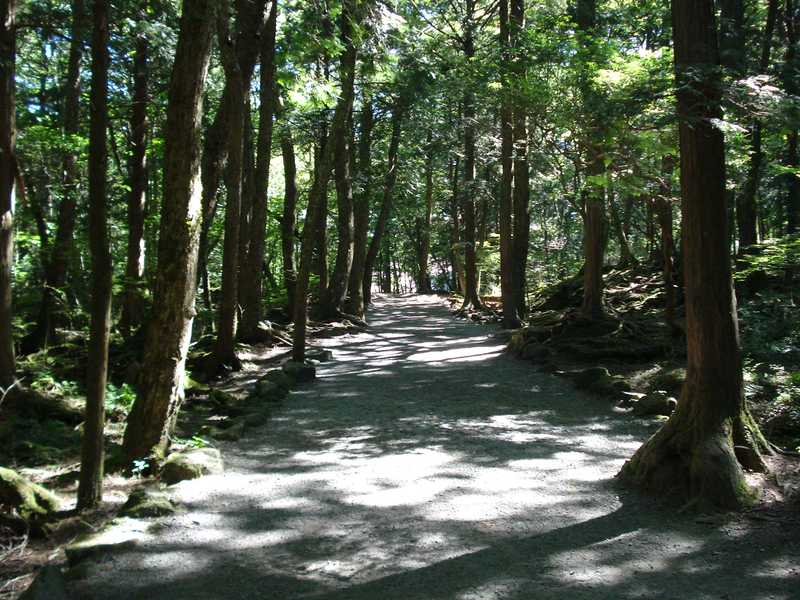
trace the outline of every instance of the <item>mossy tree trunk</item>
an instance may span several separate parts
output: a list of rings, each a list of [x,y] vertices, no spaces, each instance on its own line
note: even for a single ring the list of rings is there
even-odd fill
[[[184,0],[177,47],[169,86],[164,154],[164,179],[157,268],[152,310],[147,332],[140,389],[128,419],[123,443],[126,460],[142,459],[165,448],[184,395],[185,366],[195,309],[199,236],[202,223],[201,182],[200,178],[203,90],[209,63],[217,0]]]
[[[743,468],[766,469],[760,454],[768,448],[745,406],[735,298],[732,285],[725,184],[725,152],[723,135],[712,122],[721,117],[719,61],[713,0],[673,0],[672,5],[678,108],[680,123],[680,159],[687,325],[687,374],[677,409],[667,423],[626,463],[620,474],[623,480],[648,491],[663,494],[676,494],[699,504],[719,508],[739,508],[754,498],[744,479]]]

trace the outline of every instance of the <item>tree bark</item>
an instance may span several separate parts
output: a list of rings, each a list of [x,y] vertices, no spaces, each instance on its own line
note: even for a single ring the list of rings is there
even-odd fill
[[[374,232],[370,242],[365,260],[362,293],[365,305],[369,305],[371,301],[372,278],[375,264],[392,210],[394,197],[394,188],[397,180],[398,154],[402,131],[402,127],[405,114],[404,100],[399,96],[395,99],[392,115],[392,130],[388,152],[386,172],[384,176],[382,201]]]
[[[426,143],[427,153],[425,168],[425,212],[421,222],[419,246],[418,273],[417,292],[425,294],[431,293],[432,289],[429,264],[430,258],[431,232],[433,205],[433,186],[434,148],[432,131],[428,130]]]
[[[16,131],[15,108],[16,22],[17,0],[0,0],[0,75],[0,158],[0,240],[0,387],[6,389],[15,382],[16,363],[12,329],[13,308],[12,303],[12,275],[14,252],[15,187],[18,173],[15,154]]]
[[[758,241],[757,231],[758,213],[757,198],[764,154],[762,148],[762,124],[760,119],[756,118],[750,128],[750,145],[748,156],[747,176],[743,192],[738,195],[736,210],[739,252],[744,253]],[[765,74],[769,67],[773,36],[777,19],[777,8],[778,0],[768,0],[767,19],[762,40],[759,67],[759,74]]]
[[[74,232],[76,222],[80,180],[77,154],[73,151],[67,151],[63,159],[62,198],[58,211],[55,237],[46,266],[43,294],[31,349],[48,348],[56,336],[55,329],[64,305],[66,296],[64,290],[70,256],[73,254]],[[67,75],[64,87],[63,128],[65,136],[75,136],[79,134],[81,81],[81,64],[86,23],[85,4],[84,0],[73,0],[71,9],[72,15],[71,35],[67,68]]]
[[[598,319],[604,314],[603,305],[603,283],[602,272],[604,257],[606,234],[605,191],[603,186],[591,181],[586,183],[586,188],[583,195],[583,212],[584,230],[583,253],[584,253],[582,315],[588,319]],[[580,74],[584,109],[587,114],[587,126],[589,130],[586,143],[587,175],[591,177],[601,176],[605,171],[603,152],[600,141],[602,127],[600,121],[600,96],[590,78],[590,74],[585,70]],[[579,0],[577,8],[577,23],[582,35],[582,48],[587,60],[594,60],[596,53],[596,0]]]
[[[124,453],[127,460],[144,459],[152,453],[161,454],[166,448],[173,425],[184,396],[185,363],[194,319],[199,236],[202,216],[200,168],[201,162],[201,128],[204,84],[208,69],[217,4],[216,0],[183,0],[180,30],[169,90],[165,134],[163,188],[158,260],[152,310],[148,326],[140,389],[129,416],[124,437]]]
[[[675,320],[676,296],[673,258],[674,252],[673,221],[673,213],[671,201],[671,187],[670,183],[674,166],[674,157],[667,155],[662,158],[662,182],[659,196],[655,199],[655,209],[658,215],[661,234],[662,273],[665,295],[665,321],[675,334],[679,332]]]
[[[463,95],[463,107],[464,181],[461,202],[464,224],[465,285],[464,300],[461,310],[466,311],[471,307],[477,309],[484,308],[478,294],[476,239],[475,201],[475,95],[468,83]],[[475,0],[465,0],[465,13],[463,25],[463,53],[467,65],[475,57],[474,33],[475,25],[474,17]]]
[[[320,213],[322,208],[335,158],[335,143],[329,142],[324,146],[309,195],[305,224],[303,232],[295,297],[292,359],[297,362],[303,362],[305,358],[306,332],[309,279]],[[340,63],[340,73],[341,89],[330,129],[331,138],[335,139],[341,130],[344,130],[353,105],[355,73],[357,51],[354,43],[350,43],[345,46]],[[348,38],[353,34],[352,22],[357,16],[354,0],[344,0],[342,19],[349,33]]]
[[[103,483],[105,400],[108,369],[108,350],[111,321],[112,265],[109,244],[107,216],[107,190],[108,158],[107,141],[108,119],[109,19],[109,0],[93,0],[91,107],[89,149],[89,242],[91,259],[92,285],[90,312],[90,333],[87,363],[87,383],[86,412],[83,432],[77,506],[79,510],[95,507],[101,500]]]
[[[144,318],[145,306],[144,296],[145,240],[144,234],[148,180],[147,163],[147,147],[148,63],[149,44],[145,32],[139,32],[135,43],[134,66],[134,86],[130,121],[132,150],[129,161],[129,173],[131,184],[131,190],[128,196],[128,237],[126,270],[120,327],[123,333],[128,334],[142,324]],[[145,6],[142,6],[141,23],[145,18]]]
[[[293,139],[289,123],[284,123],[281,135],[281,144],[284,172],[285,185],[284,200],[281,222],[281,242],[284,283],[287,293],[287,312],[291,319],[294,313],[296,278],[294,262],[294,249],[296,220],[297,188],[296,175],[297,171]]]
[[[213,122],[206,132],[203,151],[202,176],[202,194],[203,220],[200,241],[200,252],[201,272],[205,270],[208,254],[209,232],[215,216],[217,207],[217,194],[228,157],[228,144],[231,122],[237,109],[234,105],[234,95],[239,96],[234,84],[226,80],[221,100]],[[260,47],[258,41],[265,23],[266,13],[265,9],[267,0],[234,0],[236,9],[236,38],[234,43],[237,60],[243,81],[250,83],[253,74]]]
[[[766,469],[759,452],[768,448],[745,406],[735,298],[733,292],[728,234],[724,136],[712,122],[721,117],[717,40],[713,0],[673,0],[672,7],[678,106],[680,123],[681,185],[683,216],[683,244],[687,323],[687,374],[678,406],[669,421],[626,463],[620,474],[623,479],[644,489],[661,494],[677,494],[690,501],[719,508],[738,508],[755,499],[744,478],[742,467]]]
[[[513,282],[517,316],[523,320],[527,312],[526,292],[527,288],[527,264],[530,235],[530,189],[528,153],[527,107],[519,89],[513,97],[514,115],[513,137],[514,155],[514,183],[513,206],[514,215],[513,256]],[[525,22],[525,0],[511,0],[510,13],[510,36],[513,54],[511,66],[514,80],[518,86],[524,86],[525,70],[525,63],[521,48]]]
[[[273,131],[273,121],[276,99],[275,72],[275,43],[277,24],[277,3],[273,1],[266,27],[261,52],[259,127],[257,149],[257,160],[255,178],[255,200],[251,217],[249,249],[241,270],[242,276],[241,302],[243,311],[240,338],[244,340],[258,341],[258,329],[262,313],[261,309],[263,292],[261,272],[264,259],[271,154]]]
[[[514,137],[513,120],[514,116],[512,99],[513,89],[509,72],[504,79],[504,87],[500,109],[501,133],[501,163],[502,171],[498,206],[500,245],[500,271],[501,295],[503,311],[503,327],[507,329],[517,328],[522,324],[518,310],[519,303],[516,298],[516,288],[514,284],[515,260],[513,229],[513,185],[514,173],[513,169]],[[509,19],[509,0],[500,0],[500,36],[505,64],[511,63],[511,41]]]
[[[786,149],[783,164],[794,171],[785,175],[786,185],[785,205],[786,223],[786,234],[791,235],[797,233],[800,229],[800,176],[796,173],[800,162],[798,154],[798,129],[796,125],[791,127],[787,135]],[[784,14],[784,26],[786,34],[786,49],[784,65],[782,74],[785,90],[790,96],[797,96],[800,92],[800,84],[798,84],[798,27],[800,23],[800,16],[794,0],[786,0]]]
[[[372,134],[374,123],[374,116],[371,97],[366,86],[363,93],[358,154],[358,178],[359,182],[358,191],[354,198],[354,255],[348,288],[349,296],[346,306],[347,312],[363,319],[365,315],[364,286],[371,198],[372,194],[372,173],[371,156]]]

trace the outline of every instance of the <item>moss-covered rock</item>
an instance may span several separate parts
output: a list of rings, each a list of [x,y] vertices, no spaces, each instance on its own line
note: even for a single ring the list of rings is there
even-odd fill
[[[316,375],[316,369],[314,365],[309,363],[301,363],[294,361],[288,361],[282,365],[283,371],[289,376],[293,378],[296,382],[301,383],[309,382],[315,379]]]
[[[224,470],[220,452],[212,448],[195,448],[171,454],[164,463],[161,475],[162,480],[170,485],[186,480],[195,479],[206,475],[219,474]]]
[[[677,406],[677,399],[670,397],[664,390],[658,390],[644,396],[639,399],[634,405],[633,411],[636,416],[670,416]]]
[[[73,543],[65,547],[65,552],[68,564],[72,567],[84,560],[97,556],[105,557],[115,552],[127,550],[136,546],[145,534],[147,527],[147,523],[141,520],[124,517],[113,520],[100,531],[89,533],[80,537]]]
[[[128,499],[122,509],[120,515],[137,518],[158,517],[172,514],[177,510],[168,494],[162,491],[154,490],[149,490],[145,488],[138,488],[131,492]]]
[[[575,371],[563,372],[562,374],[570,378],[577,387],[598,396],[607,397],[617,396],[625,392],[631,392],[631,385],[622,377],[611,375],[607,368],[601,367],[591,367],[591,368]]]
[[[270,369],[264,376],[259,379],[258,383],[270,383],[278,386],[288,392],[296,383],[295,379],[287,372],[282,369]]]
[[[259,399],[263,401],[279,401],[285,399],[288,394],[288,388],[284,387],[272,380],[261,380],[256,383],[254,390],[254,395]]]
[[[13,470],[0,467],[0,509],[13,509],[21,516],[26,519],[45,517],[58,510],[61,503],[57,496],[43,487],[32,482]]]
[[[70,596],[67,590],[65,580],[59,568],[53,565],[46,565],[37,574],[33,582],[23,594],[19,596],[19,600],[69,600]]]

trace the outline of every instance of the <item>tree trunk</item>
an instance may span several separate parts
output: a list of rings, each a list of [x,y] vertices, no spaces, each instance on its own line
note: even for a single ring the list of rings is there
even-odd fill
[[[215,217],[217,206],[217,194],[228,157],[228,141],[230,133],[231,122],[237,109],[234,105],[234,96],[240,97],[232,82],[226,81],[217,113],[212,124],[207,130],[203,148],[202,179],[202,229],[200,237],[199,255],[203,272],[209,252],[209,231]],[[242,80],[249,83],[251,81],[260,46],[259,41],[265,21],[266,15],[265,9],[267,0],[234,0],[236,9],[236,37],[234,45]]]
[[[418,276],[418,293],[429,294],[432,290],[429,263],[430,259],[431,233],[433,202],[433,173],[434,151],[432,131],[429,129],[427,137],[427,154],[425,170],[425,213],[421,225],[419,245]]]
[[[464,292],[464,302],[460,310],[464,311],[470,308],[482,309],[483,306],[478,294],[477,283],[476,227],[475,212],[475,95],[468,83],[463,98],[464,183],[461,202],[464,220],[465,287]],[[463,53],[468,64],[475,56],[474,34],[475,24],[474,20],[475,0],[465,0],[465,13],[463,27]]]
[[[665,320],[675,335],[679,332],[675,320],[676,297],[675,290],[673,255],[674,251],[673,224],[673,213],[671,201],[671,179],[674,166],[674,157],[666,155],[662,160],[662,181],[660,193],[655,202],[661,234],[662,274],[665,293]]]
[[[786,185],[785,207],[786,219],[786,233],[790,235],[797,233],[800,229],[800,178],[797,173],[797,169],[800,164],[798,153],[798,129],[796,125],[787,132],[786,150],[784,160],[784,166],[794,171],[785,175]],[[797,96],[800,92],[800,87],[798,83],[798,58],[797,54],[799,17],[795,0],[786,0],[784,14],[784,21],[786,36],[786,50],[783,71],[783,78],[785,90],[790,96]]]
[[[514,151],[513,108],[512,98],[513,90],[510,75],[504,79],[504,87],[500,110],[501,132],[501,160],[502,172],[498,208],[500,244],[500,277],[503,314],[503,327],[507,329],[517,328],[522,324],[518,309],[519,303],[516,297],[517,287],[514,282],[515,262],[513,227],[513,155]],[[509,19],[509,0],[500,0],[500,37],[504,52],[504,63],[511,63],[511,43]]]
[[[184,0],[177,47],[169,89],[165,133],[163,187],[158,259],[152,311],[148,326],[140,389],[128,419],[124,440],[124,454],[128,461],[146,458],[153,452],[160,454],[167,446],[172,427],[184,395],[185,364],[194,316],[199,236],[202,216],[200,171],[201,155],[200,147],[204,82],[208,69],[217,4],[216,0]]]
[[[263,291],[261,274],[264,258],[271,154],[273,130],[273,118],[276,100],[275,71],[275,42],[277,25],[277,2],[273,2],[267,23],[261,53],[260,99],[256,173],[255,174],[255,200],[251,217],[250,232],[250,242],[247,255],[242,266],[242,284],[241,295],[243,314],[240,336],[243,340],[258,341],[258,327],[261,320],[261,308]]]
[[[513,201],[514,223],[513,262],[513,274],[512,283],[514,287],[513,297],[517,304],[517,314],[520,319],[524,318],[527,312],[526,291],[528,250],[530,238],[530,215],[529,211],[530,191],[528,152],[527,108],[520,90],[514,95],[514,127],[513,131],[514,143],[514,192]],[[513,50],[512,71],[517,86],[524,87],[525,71],[525,63],[521,48],[525,25],[525,0],[511,0],[510,13],[510,37]]]
[[[466,287],[465,282],[464,266],[461,254],[461,233],[459,209],[459,183],[460,179],[459,172],[459,158],[457,155],[451,164],[451,185],[452,189],[451,210],[452,221],[451,226],[451,242],[452,262],[454,270],[454,281],[457,290],[463,293]]]
[[[336,153],[334,170],[335,176],[337,203],[337,230],[338,236],[336,260],[328,288],[322,299],[321,308],[322,315],[326,318],[333,318],[340,313],[347,294],[350,274],[352,267],[354,251],[354,222],[353,193],[351,167],[352,148],[351,144],[352,134],[352,120],[349,116],[346,126],[331,143],[336,143]]]
[[[762,122],[756,118],[750,127],[750,145],[748,156],[747,176],[743,192],[739,194],[736,209],[738,236],[739,252],[744,253],[758,241],[757,230],[758,215],[757,198],[763,160],[762,139]],[[762,40],[759,68],[759,74],[765,74],[769,67],[772,44],[772,40],[777,19],[777,8],[778,0],[768,0],[767,19]]]
[[[128,197],[128,222],[129,226],[126,270],[120,327],[126,335],[143,323],[145,309],[144,294],[145,243],[144,232],[148,180],[146,151],[147,147],[148,65],[148,41],[145,33],[141,31],[136,39],[134,61],[134,87],[130,122],[132,150],[129,162],[129,172],[131,184],[131,190]],[[140,19],[144,23],[144,13]]]
[[[284,283],[287,293],[287,312],[291,319],[294,313],[296,278],[294,263],[294,249],[296,218],[297,190],[296,175],[297,171],[293,139],[289,124],[285,122],[281,138],[281,143],[284,171],[285,184],[284,201],[281,222],[281,242]]]
[[[304,225],[295,297],[293,343],[292,357],[294,361],[303,362],[305,358],[306,333],[309,278],[319,218],[334,162],[336,148],[334,143],[329,142],[324,147],[309,195],[305,226]],[[330,128],[331,138],[335,139],[341,130],[344,130],[353,105],[355,70],[357,55],[356,46],[352,43],[347,43],[343,52],[340,64],[341,91]],[[348,41],[353,34],[352,22],[357,16],[353,0],[345,0],[342,10],[342,23],[346,25]]]
[[[111,321],[112,267],[108,233],[107,210],[107,187],[108,159],[107,142],[108,116],[109,20],[109,0],[93,0],[92,68],[89,156],[89,242],[91,258],[92,284],[90,311],[91,325],[87,360],[86,411],[83,433],[77,507],[81,509],[93,508],[101,501],[103,484],[105,400],[108,366],[108,350]]]
[[[219,42],[226,79],[226,87],[230,90],[229,119],[227,135],[227,159],[225,219],[224,228],[222,284],[218,332],[211,372],[217,372],[220,368],[241,369],[241,363],[236,354],[236,338],[239,279],[239,254],[243,175],[246,92],[249,88],[249,80],[244,79],[235,48],[228,31],[229,4],[221,4],[218,15],[219,27]]]
[[[16,22],[17,0],[0,0],[0,63],[3,67],[0,71],[0,159],[0,385],[4,390],[15,382],[16,363],[12,331],[12,272],[14,252],[14,234],[15,188],[18,170],[16,166],[15,149],[16,134],[15,107]]]
[[[609,202],[610,210],[615,233],[620,251],[620,255],[618,268],[626,268],[635,265],[636,261],[632,253],[618,205],[613,196],[609,196]]]
[[[603,186],[592,182],[587,182],[583,197],[584,240],[583,293],[581,312],[584,317],[590,319],[599,319],[603,314],[603,285],[602,270],[603,266],[606,234],[605,191]],[[585,68],[580,75],[584,108],[589,116],[586,153],[587,159],[587,175],[593,177],[601,176],[605,171],[603,152],[601,145],[601,98],[591,79],[591,75]],[[595,36],[596,32],[596,0],[579,0],[577,10],[577,23],[582,36],[582,50],[587,60],[595,60],[597,52]]]
[[[386,170],[383,183],[383,195],[380,209],[373,236],[370,242],[365,260],[362,290],[365,305],[369,305],[371,301],[372,277],[375,264],[392,210],[398,165],[398,154],[405,111],[404,100],[398,96],[395,101],[392,114],[392,132],[388,152]]]
[[[371,198],[372,194],[371,151],[374,116],[371,97],[365,85],[363,93],[358,154],[358,178],[359,182],[358,191],[354,198],[354,255],[348,288],[349,298],[346,307],[347,312],[361,318],[365,317],[364,287]]]
[[[78,157],[74,151],[67,151],[63,159],[62,198],[58,211],[56,232],[49,259],[46,264],[45,283],[36,328],[32,342],[33,349],[49,347],[55,336],[55,328],[65,301],[64,289],[69,261],[73,253],[74,234],[77,212],[78,191],[80,183],[80,174],[78,166]],[[76,136],[79,132],[81,81],[81,67],[86,21],[84,0],[72,0],[72,21],[66,80],[64,88],[63,128],[65,136]]]
[[[712,121],[721,118],[720,102],[721,92],[719,75],[714,66],[719,64],[713,0],[672,0],[678,107],[680,122],[681,188],[683,211],[683,246],[686,295],[688,364],[686,378],[677,409],[668,422],[626,463],[620,474],[623,479],[644,489],[661,494],[677,494],[698,504],[722,508],[737,508],[755,499],[744,478],[742,467],[765,469],[759,451],[768,447],[745,407],[735,299],[732,285],[730,252],[728,248],[724,137]]]
[[[318,277],[318,299],[322,299],[327,290],[329,277],[327,256],[328,246],[327,220],[328,214],[328,192],[327,188],[320,197],[314,225],[315,231],[315,251],[313,261],[313,271]],[[313,176],[313,180],[318,179],[317,171],[322,167],[321,163],[324,150],[329,140],[327,124],[323,124],[315,151],[315,156]]]

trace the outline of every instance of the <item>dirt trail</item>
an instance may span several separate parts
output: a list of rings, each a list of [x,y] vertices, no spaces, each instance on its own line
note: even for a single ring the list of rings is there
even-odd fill
[[[370,316],[371,332],[326,343],[334,349],[334,361],[321,366],[317,383],[294,391],[268,424],[236,444],[222,445],[227,473],[180,484],[171,490],[187,512],[159,520],[133,549],[110,554],[92,563],[76,588],[81,597],[154,600],[239,598],[376,600],[649,598],[656,599],[800,599],[800,538],[797,525],[740,518],[706,520],[662,510],[633,494],[623,494],[613,483],[613,474],[655,426],[614,414],[608,404],[573,391],[565,381],[534,371],[530,365],[503,354],[503,343],[492,337],[492,329],[452,319],[437,298],[382,298]]]

